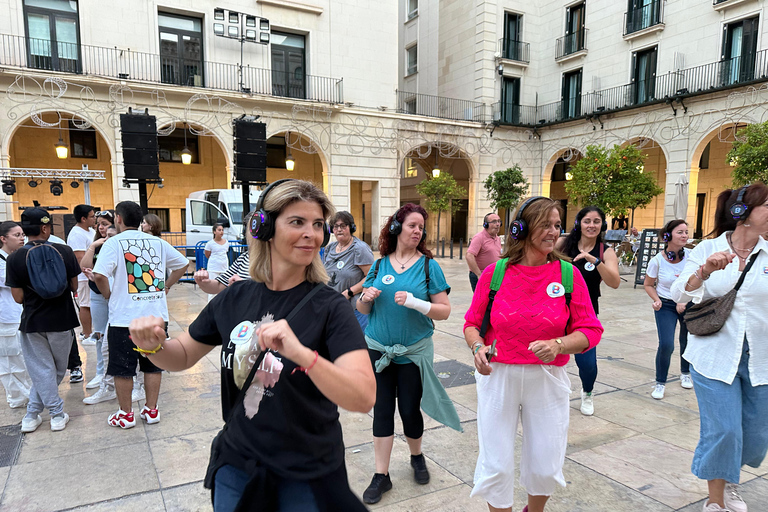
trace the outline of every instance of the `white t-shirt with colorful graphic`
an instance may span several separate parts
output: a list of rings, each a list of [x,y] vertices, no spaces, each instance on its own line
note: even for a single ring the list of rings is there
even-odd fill
[[[168,315],[165,291],[166,273],[185,267],[189,262],[187,258],[164,240],[131,228],[110,238],[103,244],[93,272],[113,278],[109,303],[109,322],[111,326],[127,327],[133,319],[150,315],[159,316],[168,322]]]

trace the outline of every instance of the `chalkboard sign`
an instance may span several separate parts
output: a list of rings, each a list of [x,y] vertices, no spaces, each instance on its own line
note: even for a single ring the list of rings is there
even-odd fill
[[[663,250],[665,243],[660,236],[660,229],[645,229],[642,231],[640,245],[637,255],[637,263],[635,283],[634,287],[644,284],[648,263],[657,253]]]

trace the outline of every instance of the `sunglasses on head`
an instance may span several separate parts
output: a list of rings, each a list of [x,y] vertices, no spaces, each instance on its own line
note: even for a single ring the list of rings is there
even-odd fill
[[[107,217],[111,218],[113,217],[112,213],[106,210],[102,211],[99,211],[95,213],[95,217],[97,218],[102,217]]]

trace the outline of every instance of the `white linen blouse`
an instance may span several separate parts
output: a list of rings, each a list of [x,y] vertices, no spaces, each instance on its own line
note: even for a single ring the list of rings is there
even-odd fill
[[[761,237],[750,255],[760,253],[737,294],[733,308],[722,329],[718,332],[708,336],[688,335],[688,344],[683,357],[692,364],[696,371],[707,378],[731,384],[735,378],[741,358],[745,337],[750,352],[749,377],[753,386],[768,384],[768,345],[765,341],[768,330],[768,243]],[[710,298],[723,296],[735,286],[741,274],[738,256],[724,269],[713,272],[703,285],[692,291],[686,289],[685,285],[691,276],[712,254],[722,251],[732,252],[724,234],[715,239],[702,241],[692,250],[681,274],[671,287],[672,299],[677,303],[692,301],[696,304]]]

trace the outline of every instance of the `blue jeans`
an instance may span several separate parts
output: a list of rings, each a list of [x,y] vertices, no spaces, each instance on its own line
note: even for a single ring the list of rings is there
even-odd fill
[[[688,331],[685,323],[683,314],[678,313],[676,309],[676,303],[670,299],[660,298],[662,305],[660,309],[654,312],[659,340],[659,346],[657,350],[656,361],[656,382],[660,384],[665,384],[667,380],[671,357],[674,350],[674,338],[676,323],[680,323],[679,339],[680,349],[680,365],[682,374],[688,374],[690,371],[690,365],[682,356],[686,348]]]
[[[104,341],[107,330],[109,308],[108,310],[108,302],[104,299],[103,295],[91,291],[91,308],[93,332],[102,334],[96,344],[97,374],[101,375],[105,375],[105,369],[104,360],[102,352],[102,345]]]
[[[214,507],[214,512],[230,512],[234,511],[250,478],[248,474],[231,465],[226,465],[218,469],[215,476]],[[302,481],[286,479],[278,479],[277,493],[278,497],[278,512],[318,512],[318,507],[309,483]]]
[[[745,339],[742,357],[734,380],[731,385],[704,377],[693,368],[691,372],[700,413],[700,439],[696,448],[691,468],[693,474],[703,480],[723,479],[732,483],[739,483],[740,469],[745,464],[755,468],[759,466],[765,458],[768,446],[768,385],[752,386],[749,375],[749,354],[748,345]]]
[[[369,321],[368,315],[361,313],[355,308],[353,311],[362,330],[364,333]]]
[[[587,393],[592,393],[598,372],[597,365],[596,348],[592,348],[587,352],[573,355],[578,368],[583,390]]]

